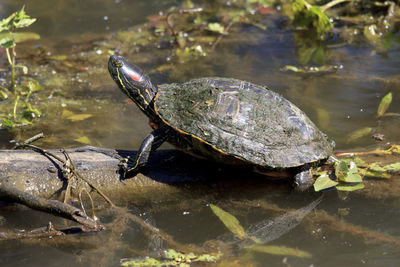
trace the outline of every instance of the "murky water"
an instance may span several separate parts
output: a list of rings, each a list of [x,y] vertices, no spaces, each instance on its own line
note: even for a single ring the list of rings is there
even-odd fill
[[[362,150],[379,143],[368,136],[354,142],[348,142],[348,133],[364,127],[379,127],[379,131],[384,134],[386,143],[399,143],[399,118],[385,118],[378,122],[375,115],[380,99],[390,91],[394,96],[390,111],[397,112],[400,105],[399,90],[400,78],[399,74],[400,54],[398,49],[391,50],[386,57],[372,53],[373,48],[365,46],[343,46],[332,51],[329,63],[343,65],[342,69],[333,74],[318,76],[306,76],[280,72],[284,64],[297,65],[296,49],[291,31],[281,31],[277,26],[278,16],[270,15],[263,23],[269,27],[266,31],[248,25],[241,33],[247,40],[240,43],[221,42],[214,53],[190,66],[177,64],[175,68],[185,68],[185,77],[177,76],[153,75],[153,81],[160,83],[212,75],[238,78],[266,85],[285,96],[305,111],[321,129],[337,142],[337,149]],[[310,213],[301,223],[269,244],[301,249],[313,255],[311,259],[254,252],[249,254],[237,248],[221,249],[227,261],[226,266],[278,266],[282,265],[299,266],[399,266],[400,245],[383,238],[386,234],[400,239],[400,203],[394,195],[353,193],[346,197],[333,191],[327,193],[315,212]],[[221,174],[221,178],[237,178],[232,182],[177,186],[174,194],[161,194],[140,203],[124,202],[132,213],[141,216],[150,224],[173,236],[178,243],[201,245],[208,240],[224,240],[221,236],[229,232],[211,212],[209,204],[213,203],[235,215],[246,229],[266,219],[272,220],[288,210],[295,210],[308,205],[320,195],[295,193],[285,185],[270,185],[247,176],[246,182],[240,183],[241,177],[227,177]],[[92,145],[113,148],[136,149],[150,130],[145,116],[119,92],[108,74],[92,81],[95,69],[88,73],[66,74],[65,82],[71,84],[70,91],[54,91],[54,95],[38,124],[6,132],[0,129],[0,148],[10,148],[12,139],[23,140],[42,130],[48,137],[39,144],[53,148],[83,145],[81,137],[86,136]],[[178,1],[63,1],[33,1],[14,1],[3,1],[0,5],[0,16],[8,15],[25,3],[27,12],[39,20],[30,28],[43,36],[38,43],[54,54],[71,54],[83,49],[75,41],[89,39],[145,22],[147,17],[173,5]],[[144,235],[136,223],[125,223],[120,226],[110,226],[106,232],[94,235],[49,239],[39,243],[29,240],[0,243],[0,266],[7,266],[58,266],[119,265],[120,259],[156,254],[157,250],[169,248],[167,243],[159,244],[151,237]],[[46,225],[49,220],[62,225],[64,222],[33,211],[3,206],[0,210],[0,226],[12,229],[34,228]],[[91,118],[79,121],[67,120],[63,114],[65,110],[80,113],[91,114]],[[150,73],[157,67],[150,59],[139,58]],[[98,215],[105,221],[116,215],[104,213]],[[99,72],[106,69],[105,61],[97,66]],[[28,52],[36,46],[29,44],[24,47]],[[159,53],[155,47],[149,47],[155,54]]]

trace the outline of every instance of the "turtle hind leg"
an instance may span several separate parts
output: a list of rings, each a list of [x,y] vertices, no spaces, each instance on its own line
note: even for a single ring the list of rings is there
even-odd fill
[[[313,175],[311,169],[311,167],[303,167],[294,177],[294,186],[296,191],[298,191],[302,192],[308,190],[314,183]]]
[[[137,174],[140,170],[142,168],[147,164],[150,154],[154,151],[167,139],[169,130],[167,126],[162,126],[155,130],[148,135],[143,141],[139,149],[133,162],[129,159],[123,159],[123,161],[120,165],[123,178],[129,178]]]

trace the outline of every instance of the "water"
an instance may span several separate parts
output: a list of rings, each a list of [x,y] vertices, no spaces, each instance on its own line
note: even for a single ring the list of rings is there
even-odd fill
[[[176,64],[175,69],[185,69],[185,75],[168,76],[151,71],[164,62],[168,54],[150,45],[147,51],[130,57],[141,61],[156,83],[167,82],[211,75],[239,78],[266,85],[285,96],[305,111],[320,128],[336,141],[338,150],[364,150],[378,143],[368,136],[354,142],[348,142],[348,133],[364,127],[377,127],[386,136],[385,143],[399,143],[397,118],[384,118],[379,124],[375,116],[380,99],[388,92],[393,92],[394,98],[389,111],[397,113],[400,101],[398,90],[399,81],[398,70],[400,56],[397,48],[389,51],[386,58],[372,53],[373,49],[367,46],[344,46],[332,50],[329,63],[343,65],[343,69],[334,74],[319,76],[305,76],[279,72],[280,68],[287,64],[296,65],[297,61],[292,33],[277,28],[278,16],[269,16],[262,22],[269,26],[267,32],[248,25],[243,31],[245,42],[220,42],[215,53],[192,64]],[[396,191],[385,190],[383,183],[390,183],[396,188],[398,176],[387,182],[376,181],[375,188],[344,196],[334,191],[327,193],[315,212],[310,214],[296,227],[269,243],[303,250],[312,254],[311,260],[257,253],[253,253],[251,258],[241,250],[221,249],[226,254],[227,266],[233,266],[235,260],[256,266],[275,266],[288,264],[292,266],[399,266],[399,245],[385,239],[378,239],[385,234],[399,238],[399,203]],[[285,185],[271,185],[250,177],[245,181],[240,177],[227,177],[222,173],[223,182],[205,184],[176,186],[175,193],[160,194],[137,202],[126,200],[124,203],[132,214],[138,215],[152,225],[171,235],[178,243],[200,245],[209,240],[224,240],[223,236],[229,232],[212,213],[208,204],[213,203],[235,215],[246,230],[264,220],[277,218],[289,210],[296,210],[314,201],[320,195],[295,193]],[[87,72],[72,72],[65,75],[69,91],[54,91],[54,95],[39,122],[33,126],[16,129],[10,132],[0,131],[0,148],[11,148],[10,139],[22,140],[44,130],[47,138],[39,144],[49,148],[54,148],[83,145],[77,139],[85,135],[93,145],[111,148],[136,149],[149,131],[146,117],[118,91],[108,74],[97,75],[107,67],[105,60]],[[176,4],[176,1],[55,1],[49,6],[48,1],[14,1],[0,3],[0,16],[8,15],[25,3],[27,12],[39,20],[30,28],[43,36],[37,43],[53,54],[72,54],[86,47],[76,41],[100,38],[106,34],[145,22],[147,17]],[[136,223],[126,221],[108,225],[108,230],[99,234],[47,239],[36,242],[32,240],[1,242],[0,266],[30,265],[86,266],[91,265],[117,266],[120,259],[148,255],[169,247],[165,242],[160,244],[142,232]],[[64,221],[25,209],[2,206],[0,212],[2,227],[17,229],[42,227],[50,220],[55,224],[64,225]],[[65,109],[77,113],[92,114],[90,119],[73,122],[61,117]],[[100,220],[107,222],[119,217],[106,211],[99,211]],[[151,53],[164,55],[155,61],[145,59]],[[26,44],[23,54],[36,49],[34,44]],[[318,114],[322,109],[326,115],[321,120]],[[342,210],[349,211],[339,219]]]

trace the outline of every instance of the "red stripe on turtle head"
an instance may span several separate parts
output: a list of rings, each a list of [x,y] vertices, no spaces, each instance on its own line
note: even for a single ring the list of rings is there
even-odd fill
[[[134,81],[139,82],[142,80],[142,75],[132,70],[131,69],[128,73],[128,74]]]

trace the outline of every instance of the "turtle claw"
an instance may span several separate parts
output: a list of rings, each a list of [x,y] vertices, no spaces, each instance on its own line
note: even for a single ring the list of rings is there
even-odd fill
[[[120,169],[119,168],[119,172],[123,179],[131,178],[133,176],[137,173],[137,168],[129,168],[129,163],[131,160],[129,156],[126,158],[122,158],[119,163],[118,165]]]

